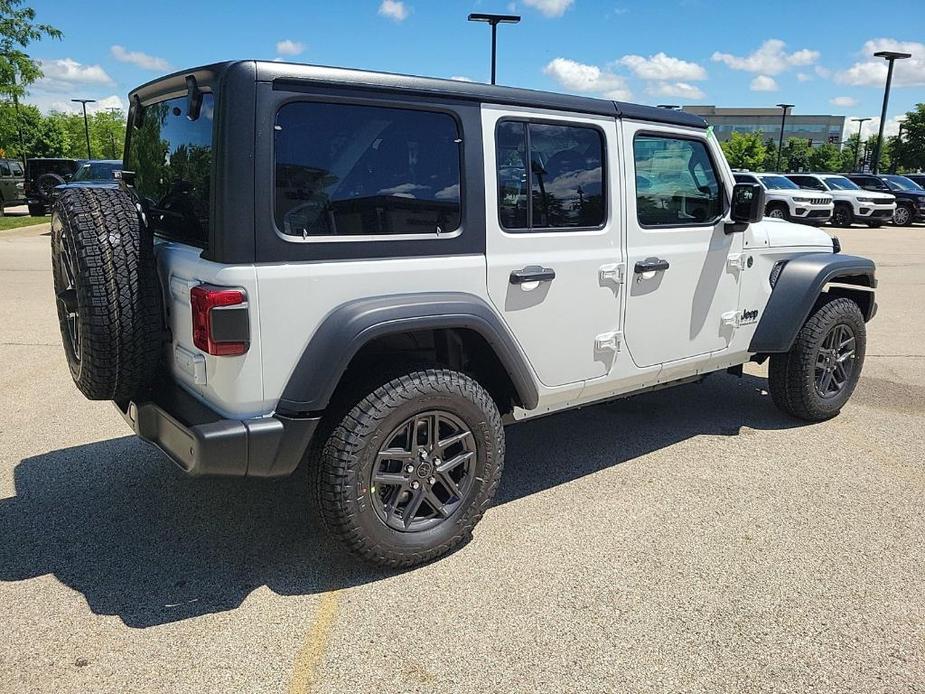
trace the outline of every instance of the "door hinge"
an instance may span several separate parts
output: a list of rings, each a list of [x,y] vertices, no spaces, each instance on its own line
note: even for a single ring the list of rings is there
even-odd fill
[[[727,267],[731,270],[741,271],[745,269],[746,263],[744,254],[740,253],[733,254],[730,254],[727,259]]]
[[[721,325],[723,326],[738,327],[738,311],[729,311],[731,312],[726,312],[721,315]]]
[[[595,340],[595,347],[597,351],[607,351],[620,352],[622,341],[622,332],[618,331],[610,331],[597,336]]]
[[[600,266],[599,275],[601,281],[606,281],[613,282],[616,284],[623,284],[625,280],[625,263],[611,263]]]

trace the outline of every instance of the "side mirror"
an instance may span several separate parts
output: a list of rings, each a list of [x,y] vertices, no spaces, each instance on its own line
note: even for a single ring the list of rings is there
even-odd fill
[[[765,206],[765,192],[760,184],[752,183],[738,183],[733,186],[730,218],[734,224],[747,224],[759,221],[763,218]]]

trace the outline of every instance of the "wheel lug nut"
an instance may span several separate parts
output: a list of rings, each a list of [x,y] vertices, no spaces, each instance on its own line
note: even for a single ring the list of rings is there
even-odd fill
[[[417,490],[420,486],[420,485],[418,481],[413,481],[411,484],[411,488]]]
[[[414,466],[409,464],[405,469],[405,471],[409,474],[413,473],[415,469]]]
[[[435,484],[436,480],[436,478],[432,476],[428,479],[428,483],[431,485]]]

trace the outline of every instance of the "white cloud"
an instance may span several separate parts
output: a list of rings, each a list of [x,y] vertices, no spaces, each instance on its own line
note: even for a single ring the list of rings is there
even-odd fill
[[[861,124],[861,140],[863,141],[871,136],[875,136],[879,133],[880,116],[873,116]],[[885,137],[890,137],[898,134],[899,123],[905,119],[905,114],[888,118],[885,125],[884,132]],[[845,120],[845,125],[843,139],[858,133],[858,124],[852,120],[862,116],[847,116]]]
[[[456,81],[467,82],[474,82],[474,80],[468,77],[464,76],[460,76],[456,75],[458,76],[451,76],[449,79]]]
[[[537,10],[546,17],[560,17],[574,4],[574,0],[524,0],[524,4]]]
[[[118,61],[132,64],[140,68],[147,70],[166,72],[171,69],[169,63],[163,58],[154,56],[138,51],[130,51],[120,45],[114,45],[110,47],[112,56]]]
[[[707,76],[706,70],[697,63],[686,61],[666,55],[663,51],[647,58],[639,55],[626,55],[619,59],[618,64],[627,67],[637,77],[642,79],[663,81],[678,80],[687,82],[705,80]]]
[[[656,96],[674,97],[685,99],[703,99],[705,95],[701,89],[694,85],[687,83],[678,81],[676,82],[656,82],[649,85],[646,90],[648,94]]]
[[[287,39],[276,42],[276,51],[279,56],[297,56],[304,52],[305,48],[305,44],[301,42],[300,42]]]
[[[544,74],[551,77],[561,86],[568,91],[586,93],[597,93],[611,99],[622,100],[630,98],[630,92],[624,78],[603,70],[597,66],[580,63],[566,58],[558,57],[551,61],[543,70]]]
[[[378,10],[378,14],[398,22],[404,21],[409,16],[409,9],[402,0],[382,0]]]
[[[772,92],[778,90],[778,84],[772,77],[765,75],[758,75],[750,82],[750,90],[758,92]]]
[[[831,77],[832,71],[829,69],[818,65],[814,67],[814,72],[820,77],[824,79]]]
[[[805,82],[812,81],[813,77],[811,75],[802,72],[797,74],[797,80],[800,82]]]
[[[803,49],[790,53],[785,52],[786,43],[778,39],[767,39],[758,49],[746,56],[737,56],[727,53],[715,52],[712,56],[712,61],[721,62],[733,69],[757,73],[764,75],[776,75],[795,66],[804,66],[813,64],[821,56],[817,50]]]
[[[31,102],[45,112],[54,111],[64,113],[82,113],[82,109],[81,104],[59,99],[50,101],[46,99],[42,99],[34,100],[30,99]],[[111,95],[106,97],[98,99],[95,103],[87,103],[87,109],[88,113],[92,113],[111,108],[118,108],[126,111],[125,104],[120,96],[116,95]]]
[[[76,86],[95,85],[111,85],[115,82],[100,65],[84,65],[70,58],[50,60],[39,59],[40,66],[45,76],[34,84],[34,88],[39,90],[60,92],[73,90]]]
[[[880,87],[885,84],[888,69],[886,60],[872,57],[874,52],[885,51],[894,51],[912,53],[912,58],[895,61],[892,85],[897,87],[916,86],[925,86],[925,44],[917,42],[905,42],[887,38],[880,38],[866,41],[860,53],[866,58],[848,69],[837,73],[835,79],[839,83],[857,86],[875,86]]]
[[[848,108],[857,106],[858,102],[855,98],[848,96],[838,96],[831,99],[830,103],[835,106]]]

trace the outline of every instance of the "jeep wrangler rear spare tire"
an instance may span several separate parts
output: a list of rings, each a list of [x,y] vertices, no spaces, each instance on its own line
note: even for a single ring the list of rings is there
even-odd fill
[[[866,344],[866,327],[859,306],[848,298],[835,298],[819,305],[800,330],[789,352],[771,355],[769,369],[769,390],[773,400],[778,407],[792,416],[809,421],[822,421],[837,415],[851,395],[858,381],[864,360]]]
[[[485,388],[463,373],[442,369],[408,370],[371,391],[352,405],[342,406],[349,411],[324,427],[329,433],[321,439],[309,462],[316,507],[328,532],[354,554],[374,564],[404,569],[437,558],[465,542],[490,504],[500,480],[504,455],[504,433],[498,409]]]
[[[51,223],[52,267],[60,329],[69,368],[74,382],[87,398],[95,400],[122,400],[135,396],[150,383],[159,365],[163,333],[162,302],[154,259],[153,238],[143,226],[136,206],[129,193],[116,189],[84,188],[65,191],[54,206]]]

